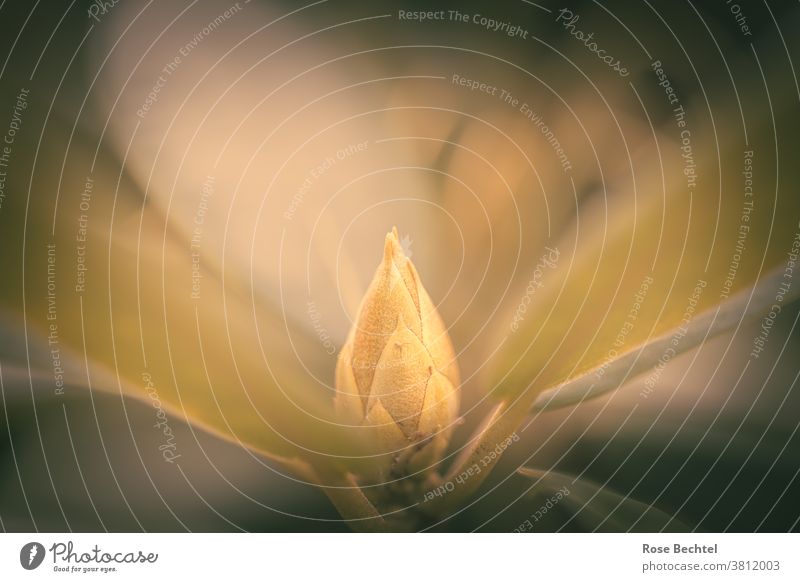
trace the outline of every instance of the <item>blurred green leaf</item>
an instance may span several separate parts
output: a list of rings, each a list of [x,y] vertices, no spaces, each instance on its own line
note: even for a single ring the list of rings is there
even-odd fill
[[[525,497],[526,508],[533,508],[529,517],[524,520],[518,528],[522,531],[550,531],[563,529],[596,532],[685,532],[691,529],[668,513],[649,504],[632,498],[589,480],[551,471],[544,471],[522,468],[519,473],[535,481]]]

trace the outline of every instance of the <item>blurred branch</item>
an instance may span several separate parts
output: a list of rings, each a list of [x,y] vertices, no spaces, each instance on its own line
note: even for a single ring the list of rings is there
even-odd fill
[[[390,530],[385,519],[366,496],[352,475],[348,473],[343,475],[329,474],[328,479],[332,483],[322,489],[352,530],[358,532],[385,532]]]
[[[542,504],[519,526],[518,531],[534,531],[536,522],[546,522],[547,518],[558,512],[570,514],[568,519],[559,526],[559,532],[572,521],[584,531],[600,532],[649,532],[658,531],[685,532],[691,529],[674,516],[648,503],[585,479],[552,471],[543,471],[522,467],[517,473],[535,481],[526,492],[526,498]]]
[[[679,326],[631,350],[609,363],[605,363],[590,370],[581,376],[570,380],[558,387],[542,393],[534,403],[533,410],[552,410],[581,403],[621,387],[635,377],[655,367],[668,349],[674,350],[674,357],[697,347],[709,339],[738,327],[743,323],[763,316],[776,301],[776,293],[779,285],[784,278],[784,266],[773,270],[754,285],[732,296],[726,301],[694,318],[684,327]],[[800,297],[800,287],[792,286],[784,297],[783,304],[788,303]],[[680,341],[674,342],[674,337],[680,337]]]

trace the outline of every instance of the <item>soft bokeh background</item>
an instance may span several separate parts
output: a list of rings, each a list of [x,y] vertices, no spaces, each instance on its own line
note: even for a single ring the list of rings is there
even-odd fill
[[[453,450],[460,448],[498,397],[534,399],[536,394],[605,361],[645,276],[655,281],[624,347],[630,349],[678,325],[697,280],[708,282],[697,309],[718,306],[742,225],[744,151],[753,150],[753,213],[730,290],[746,289],[772,268],[781,268],[799,231],[798,167],[797,4],[741,3],[746,32],[725,3],[523,2],[456,4],[470,21],[403,21],[397,10],[456,9],[448,4],[199,0],[195,2],[121,2],[105,11],[88,2],[4,2],[1,8],[0,134],[15,123],[0,209],[3,275],[0,297],[1,428],[0,527],[12,531],[347,530],[324,494],[287,469],[281,459],[359,456],[366,445],[358,432],[337,425],[331,414],[334,360],[381,254],[383,235],[395,224],[448,327],[462,367],[464,423],[455,432]],[[649,393],[641,376],[617,391],[579,406],[532,414],[473,503],[431,529],[512,531],[539,509],[563,483],[573,491],[533,526],[535,531],[608,529],[797,530],[800,517],[796,305],[783,304],[760,358],[749,356],[763,321],[758,317],[670,361]],[[651,63],[659,59],[685,112],[697,185],[688,189],[680,131]],[[580,17],[574,24],[627,66],[629,76],[618,76],[556,20],[562,6]],[[536,292],[526,290],[546,247],[559,249],[558,263],[544,269]],[[513,38],[471,21],[475,13],[521,28]],[[454,75],[498,88],[494,95],[453,83]],[[65,372],[63,393],[54,386],[53,347]],[[85,287],[78,291],[78,253],[86,245]],[[516,473],[523,466],[549,473],[541,482]],[[524,103],[552,133],[525,117]],[[48,272],[48,244],[55,244],[55,266]],[[522,323],[511,329],[521,304],[527,306]]]

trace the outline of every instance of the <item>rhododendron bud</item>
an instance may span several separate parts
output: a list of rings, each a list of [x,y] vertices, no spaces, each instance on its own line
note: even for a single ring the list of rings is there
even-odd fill
[[[448,443],[459,409],[459,372],[452,344],[443,322],[424,287],[415,268],[400,246],[396,229],[386,235],[383,259],[362,301],[357,317],[337,362],[335,407],[342,421],[354,425],[372,427],[381,452],[390,453],[393,473],[400,476],[432,468],[441,457]],[[387,467],[380,467],[377,473],[380,478],[387,478]]]

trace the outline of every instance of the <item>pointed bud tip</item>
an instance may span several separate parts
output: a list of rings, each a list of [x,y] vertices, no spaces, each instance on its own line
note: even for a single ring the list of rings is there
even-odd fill
[[[339,354],[336,379],[337,393],[336,409],[349,423],[375,429],[370,435],[382,452],[390,452],[362,475],[366,480],[382,480],[392,471],[428,471],[437,464],[446,449],[459,409],[459,375],[454,353],[446,328],[419,280],[419,276],[402,245],[411,243],[407,235],[401,244],[397,227],[393,227],[385,236],[384,257],[364,298],[349,338]],[[409,450],[398,469],[398,451]]]
[[[384,263],[398,262],[406,257],[400,244],[398,232],[396,227],[393,227],[391,231],[385,236],[384,255]]]

